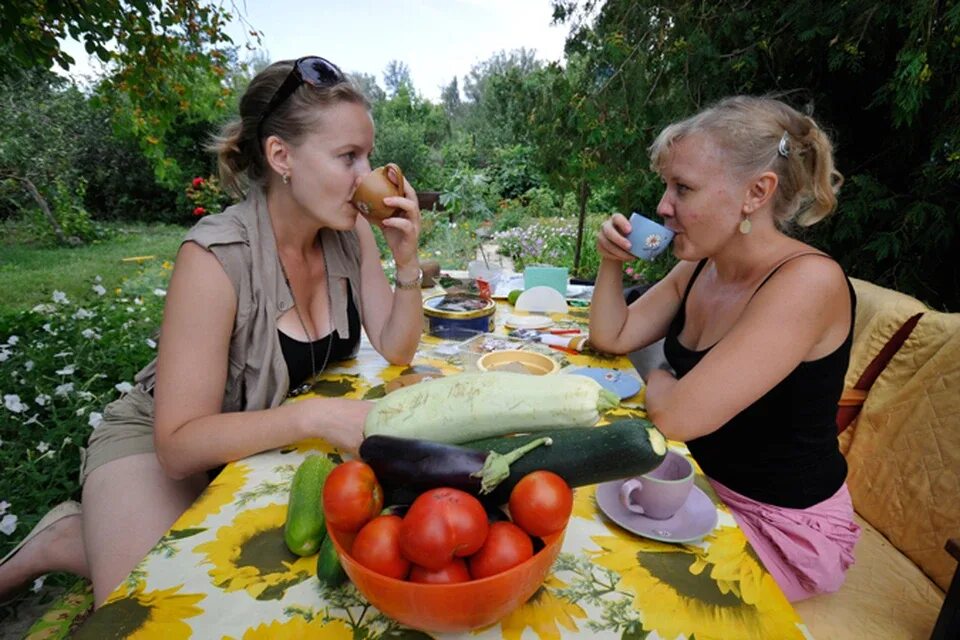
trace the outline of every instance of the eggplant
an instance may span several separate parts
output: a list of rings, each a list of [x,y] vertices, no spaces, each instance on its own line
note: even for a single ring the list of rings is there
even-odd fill
[[[372,434],[364,439],[359,450],[360,458],[372,468],[378,480],[388,495],[412,491],[419,492],[438,487],[451,487],[479,496],[492,492],[495,487],[510,476],[509,465],[529,451],[553,441],[548,437],[536,438],[508,452],[500,453],[490,450],[475,449],[425,440]]]

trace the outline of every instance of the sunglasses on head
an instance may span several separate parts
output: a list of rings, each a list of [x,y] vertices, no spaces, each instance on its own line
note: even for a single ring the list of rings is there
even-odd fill
[[[259,117],[257,128],[258,138],[261,133],[262,126],[267,117],[289,97],[300,85],[305,83],[318,88],[329,87],[345,81],[344,74],[335,64],[319,56],[307,56],[296,60],[290,72],[276,91]]]

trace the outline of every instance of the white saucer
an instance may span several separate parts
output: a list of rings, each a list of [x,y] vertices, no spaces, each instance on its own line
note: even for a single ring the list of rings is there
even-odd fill
[[[511,314],[505,317],[504,323],[508,328],[519,329],[541,329],[549,327],[553,325],[554,321],[550,318],[546,316],[536,315],[525,315]]]

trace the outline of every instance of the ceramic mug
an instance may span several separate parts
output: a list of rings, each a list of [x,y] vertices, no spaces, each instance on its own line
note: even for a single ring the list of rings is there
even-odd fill
[[[352,201],[355,207],[366,217],[376,220],[382,220],[392,216],[401,210],[385,205],[382,199],[393,196],[404,197],[404,178],[403,173],[399,166],[393,163],[389,163],[373,170],[362,179],[355,192]]]
[[[657,468],[641,476],[628,479],[620,486],[620,501],[627,510],[654,519],[662,520],[672,517],[685,503],[693,487],[694,471],[692,463],[685,456],[669,450],[664,460]]]
[[[630,252],[639,259],[652,260],[666,249],[674,236],[674,232],[654,221],[644,217],[634,211],[630,218],[631,232],[626,236],[631,244]]]

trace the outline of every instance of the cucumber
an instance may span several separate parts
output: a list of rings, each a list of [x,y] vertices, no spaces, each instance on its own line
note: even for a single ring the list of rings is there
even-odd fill
[[[309,455],[295,472],[290,489],[287,515],[284,530],[284,539],[290,551],[298,556],[310,556],[318,551],[325,534],[325,524],[322,503],[322,490],[327,477],[336,465],[324,455]]]
[[[534,434],[483,439],[464,443],[464,447],[485,451],[508,452],[527,442],[546,436],[551,437],[552,445],[536,447],[512,463],[509,477],[498,485],[489,496],[497,504],[507,503],[511,490],[523,476],[535,470],[546,469],[558,474],[572,487],[590,485],[643,474],[657,467],[666,456],[667,446],[665,437],[651,422],[641,419],[627,419],[614,422],[606,426],[539,431]]]
[[[385,435],[454,444],[503,434],[592,425],[597,422],[601,413],[619,404],[619,398],[590,378],[574,375],[557,375],[537,376],[507,372],[488,372],[484,373],[467,373],[435,379],[399,389],[378,400],[365,419],[364,436]]]
[[[320,546],[317,563],[317,577],[323,585],[333,588],[338,586],[345,582],[347,577],[342,567],[331,537],[327,534]]]

